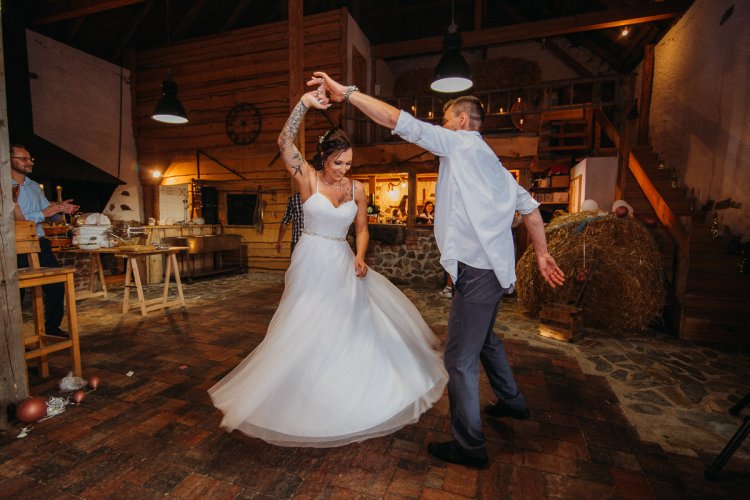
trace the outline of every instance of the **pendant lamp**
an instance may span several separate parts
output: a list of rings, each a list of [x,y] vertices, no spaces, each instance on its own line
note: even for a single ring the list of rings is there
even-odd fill
[[[431,85],[431,89],[437,92],[448,93],[452,93],[464,91],[472,87],[473,84],[468,64],[461,54],[460,49],[462,41],[461,37],[457,29],[452,11],[452,21],[444,38],[443,43],[444,51],[435,71],[435,75]]]
[[[164,123],[179,124],[188,122],[187,114],[182,104],[177,96],[177,85],[168,74],[167,79],[162,82],[162,95],[152,115],[152,119]]]
[[[162,95],[158,102],[152,115],[152,119],[163,123],[178,124],[188,123],[187,114],[177,95],[177,85],[171,78],[171,71],[168,69],[167,77],[162,83]],[[166,0],[167,38],[167,47],[169,50],[170,42],[169,3],[169,0]]]

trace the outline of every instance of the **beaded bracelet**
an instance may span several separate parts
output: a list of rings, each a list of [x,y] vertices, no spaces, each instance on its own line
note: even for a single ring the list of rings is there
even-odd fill
[[[345,101],[349,102],[348,101],[351,95],[355,92],[359,92],[359,88],[355,85],[352,85],[348,87],[344,95]]]

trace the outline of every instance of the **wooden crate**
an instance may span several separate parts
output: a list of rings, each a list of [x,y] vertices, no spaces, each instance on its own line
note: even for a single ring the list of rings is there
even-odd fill
[[[583,310],[573,305],[558,303],[549,303],[542,306],[539,312],[539,334],[546,337],[568,342],[574,341],[581,336],[583,327]]]

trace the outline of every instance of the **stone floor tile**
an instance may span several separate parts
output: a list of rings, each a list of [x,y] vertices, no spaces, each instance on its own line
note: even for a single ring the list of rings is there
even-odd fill
[[[170,497],[185,499],[208,498],[219,500],[222,499],[231,500],[235,498],[242,489],[238,486],[218,481],[209,477],[191,473],[170,491]]]

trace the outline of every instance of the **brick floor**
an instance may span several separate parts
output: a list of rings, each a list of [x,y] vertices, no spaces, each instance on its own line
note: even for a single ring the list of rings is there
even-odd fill
[[[427,441],[450,438],[447,394],[415,424],[388,436],[335,449],[283,448],[219,429],[220,415],[211,405],[205,390],[224,375],[260,342],[284,287],[280,276],[264,279],[232,279],[186,285],[188,307],[140,318],[137,314],[119,315],[120,292],[105,300],[90,299],[79,303],[82,326],[82,356],[86,374],[102,377],[101,388],[88,394],[81,405],[34,426],[24,440],[15,437],[20,427],[0,435],[0,496],[8,498],[339,498],[517,499],[562,498],[588,499],[743,498],[750,488],[749,462],[741,457],[731,460],[717,483],[705,480],[702,473],[714,455],[696,449],[695,457],[675,454],[654,443],[642,441],[623,409],[607,378],[584,372],[576,358],[556,349],[533,344],[518,336],[507,339],[507,349],[533,413],[529,421],[494,419],[484,421],[491,463],[487,470],[476,471],[438,461],[425,452]],[[57,396],[56,383],[66,373],[65,354],[51,357],[51,378],[42,381],[31,374],[32,393]],[[415,301],[437,334],[444,340],[447,306],[425,308],[424,302]],[[486,380],[481,380],[482,400],[492,400]]]

